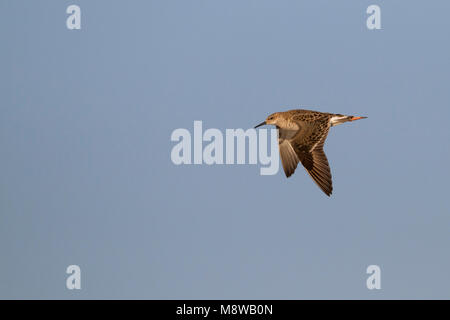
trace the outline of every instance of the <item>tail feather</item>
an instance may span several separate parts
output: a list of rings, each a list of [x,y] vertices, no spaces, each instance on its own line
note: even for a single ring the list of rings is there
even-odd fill
[[[349,121],[353,121],[366,118],[368,117],[360,116],[360,117],[341,115],[333,115],[335,116],[331,117],[331,126],[333,126],[341,124]]]

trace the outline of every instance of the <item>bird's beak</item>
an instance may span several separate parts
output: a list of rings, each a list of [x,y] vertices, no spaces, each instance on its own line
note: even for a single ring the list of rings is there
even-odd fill
[[[254,127],[255,128],[257,128],[261,126],[266,125],[266,121],[263,122]]]

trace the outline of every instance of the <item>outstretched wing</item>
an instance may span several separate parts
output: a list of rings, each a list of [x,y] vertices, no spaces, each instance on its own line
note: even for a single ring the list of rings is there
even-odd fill
[[[320,126],[310,127],[308,134],[295,136],[290,142],[290,144],[294,150],[299,160],[315,182],[322,190],[326,195],[330,196],[332,192],[332,178],[328,161],[323,149],[324,144],[330,127],[328,122]]]
[[[322,190],[326,195],[330,196],[332,192],[332,178],[328,161],[325,154],[323,150],[323,146],[319,147],[321,148],[316,147],[313,151],[301,153],[300,160],[302,164],[315,182]]]
[[[297,167],[299,160],[297,155],[289,141],[285,139],[279,139],[279,149],[282,163],[284,171],[287,177],[290,177],[295,171]]]

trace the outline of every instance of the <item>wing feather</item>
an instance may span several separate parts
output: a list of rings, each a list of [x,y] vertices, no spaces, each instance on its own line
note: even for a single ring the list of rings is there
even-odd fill
[[[300,144],[294,136],[293,147],[300,161],[310,176],[326,195],[330,196],[332,193],[332,177],[328,161],[323,149],[324,143],[328,134],[329,124],[324,131],[322,126],[321,136],[316,132],[312,131],[310,137],[301,137],[301,142],[303,142],[309,138],[310,143],[304,144]]]
[[[296,153],[288,140],[283,140],[279,143],[279,147],[283,168],[287,177],[290,177],[295,171],[297,167],[299,160]]]
[[[307,122],[298,122],[300,130],[295,135],[291,135],[292,138],[287,138],[288,135],[286,130],[278,128],[280,133],[279,144],[280,155],[284,171],[287,177],[290,177],[295,171],[300,161],[310,176],[326,195],[330,196],[332,193],[332,177],[328,161],[323,149],[324,143],[330,127],[329,118],[327,116],[315,121],[322,121],[322,124]]]

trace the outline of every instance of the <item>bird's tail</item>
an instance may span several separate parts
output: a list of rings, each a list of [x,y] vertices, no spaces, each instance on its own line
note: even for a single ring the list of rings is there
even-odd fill
[[[331,125],[333,126],[341,124],[345,122],[368,118],[366,117],[361,117],[349,116],[337,114],[331,117]]]

